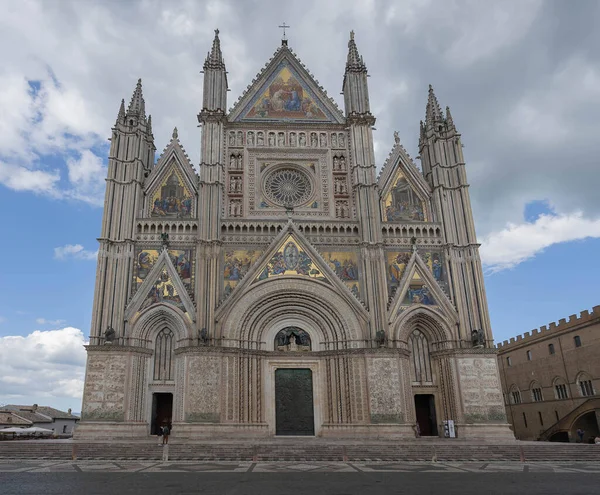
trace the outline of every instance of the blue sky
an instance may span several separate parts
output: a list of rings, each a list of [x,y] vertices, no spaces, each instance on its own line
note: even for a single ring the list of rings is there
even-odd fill
[[[194,165],[199,161],[199,132],[195,115],[200,109],[202,89],[201,66],[212,40],[214,27],[219,27],[231,90],[228,101],[231,106],[278,46],[283,18],[292,26],[288,34],[290,45],[339,105],[348,31],[355,29],[358,48],[369,70],[372,111],[378,119],[374,133],[377,165],[382,166],[397,130],[406,149],[416,158],[419,120],[424,118],[428,84],[433,84],[441,106],[450,105],[456,126],[462,132],[473,206],[485,269],[486,286],[495,339],[500,341],[599,304],[600,203],[598,197],[600,144],[595,132],[600,106],[600,55],[593,47],[599,46],[600,4],[589,0],[571,3],[529,0],[490,2],[424,0],[299,2],[266,2],[261,13],[244,2],[227,1],[63,2],[0,2],[5,13],[0,20],[0,50],[4,62],[0,72],[0,207],[4,214],[4,239],[0,246],[0,403],[41,403],[79,411],[85,360],[83,347],[89,332],[96,266],[94,259],[101,222],[107,142],[122,97],[128,101],[139,76],[143,78],[147,112],[152,113],[157,157],[169,140],[174,125]]]

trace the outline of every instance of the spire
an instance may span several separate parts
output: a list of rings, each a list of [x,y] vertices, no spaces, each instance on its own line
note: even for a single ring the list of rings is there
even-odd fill
[[[142,82],[139,78],[129,105],[127,109],[127,116],[137,116],[145,119],[145,103],[142,92]]]
[[[152,126],[152,119],[150,114],[148,117],[148,122],[147,120],[148,125],[147,127],[148,131],[147,131],[149,135],[153,135]]]
[[[443,117],[442,112],[437,99],[434,93],[432,85],[429,85],[428,101],[426,107],[426,119],[425,121],[427,125],[433,124],[435,122],[442,121]]]
[[[119,110],[118,114],[117,121],[123,121],[125,117],[125,110],[124,99],[122,99]]]
[[[220,45],[219,30],[215,28],[215,37],[214,37],[211,51],[208,54],[204,66],[205,71],[207,68],[216,69],[224,69],[225,67]]]
[[[453,118],[452,117],[450,111],[450,109],[447,105],[446,108],[446,121],[448,128],[454,128]]]
[[[366,67],[363,60],[362,56],[359,55],[357,47],[354,38],[354,31],[350,31],[350,38],[348,44],[348,52],[346,68],[346,72],[352,71],[361,72],[366,72]]]

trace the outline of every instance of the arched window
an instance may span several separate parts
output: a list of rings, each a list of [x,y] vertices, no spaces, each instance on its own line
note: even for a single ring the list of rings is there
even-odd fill
[[[510,388],[509,399],[510,397],[510,403],[513,404],[519,404],[522,402],[521,393],[517,386],[513,384]]]
[[[408,345],[411,352],[412,363],[411,370],[412,381],[420,383],[433,383],[429,343],[426,336],[420,330],[416,329],[410,334]]]
[[[577,383],[581,396],[585,397],[594,396],[594,390],[591,377],[583,372],[578,375],[577,379]]]
[[[553,383],[555,392],[555,398],[558,399],[567,399],[569,395],[568,394],[568,390],[566,382],[561,378],[559,377],[555,379]]]
[[[543,401],[543,398],[542,389],[538,382],[531,382],[530,387],[531,397],[534,402],[539,402]]]
[[[173,380],[173,362],[172,358],[173,342],[173,332],[167,328],[162,329],[156,337],[155,345],[154,360],[154,370],[153,379],[162,381],[167,380]]]

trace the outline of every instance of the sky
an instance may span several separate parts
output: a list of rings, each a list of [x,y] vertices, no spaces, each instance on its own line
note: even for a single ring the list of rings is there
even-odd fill
[[[377,166],[381,167],[393,144],[394,130],[417,163],[419,121],[424,118],[428,84],[432,84],[442,107],[450,106],[455,124],[462,135],[474,215],[485,271],[486,287],[494,337],[498,342],[599,304],[600,263],[593,262],[600,251],[600,140],[597,136],[600,95],[600,3],[596,1],[479,0],[305,1],[72,1],[0,0],[0,199],[4,234],[0,249],[0,404],[38,404],[79,411],[85,372],[85,344],[89,334],[109,137],[122,98],[129,101],[138,78],[142,78],[147,113],[152,113],[157,157],[168,143],[174,126],[193,164],[199,163],[200,137],[196,116],[202,104],[202,64],[212,42],[215,28],[219,28],[230,88],[228,103],[231,107],[280,45],[280,24],[287,21],[289,45],[342,109],[341,90],[349,33],[353,28],[358,48],[368,68],[371,109],[377,120],[374,133]]]

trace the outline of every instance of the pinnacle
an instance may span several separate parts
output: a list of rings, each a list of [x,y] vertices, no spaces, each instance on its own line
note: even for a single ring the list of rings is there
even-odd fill
[[[454,127],[453,119],[450,112],[450,109],[447,105],[446,107],[446,120],[448,127]]]
[[[127,116],[133,115],[145,118],[145,103],[142,92],[142,80],[139,78],[136,87],[134,91],[129,105],[127,109]]]
[[[221,69],[225,69],[225,67],[221,49],[220,44],[219,34],[219,30],[215,28],[215,34],[211,51],[208,54],[203,68]]]
[[[148,117],[148,134],[151,135],[153,134],[152,127],[152,119],[150,114]]]
[[[431,124],[435,122],[443,120],[442,112],[439,104],[434,92],[432,85],[429,85],[428,99],[426,107],[426,124]]]
[[[125,118],[125,108],[124,99],[122,99],[119,110],[118,115],[118,120],[121,120]]]
[[[366,71],[366,67],[363,60],[362,56],[359,55],[358,51],[357,46],[354,39],[354,31],[350,31],[350,38],[348,44],[348,52],[346,68],[346,72],[351,71]]]

